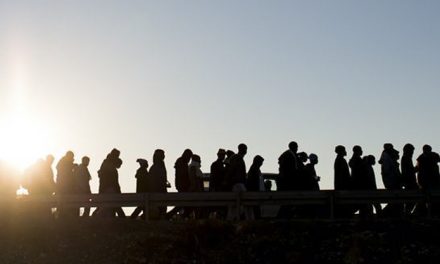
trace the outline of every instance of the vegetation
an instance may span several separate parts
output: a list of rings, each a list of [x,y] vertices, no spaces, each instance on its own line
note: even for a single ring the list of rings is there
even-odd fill
[[[124,219],[93,219],[47,220],[26,218],[8,219],[3,216],[0,225],[0,263],[182,263],[349,263],[437,263],[440,258],[439,220],[421,221],[405,220],[345,221],[340,222],[318,221],[260,221],[233,223],[211,220],[180,222],[155,222],[147,223],[143,221]]]

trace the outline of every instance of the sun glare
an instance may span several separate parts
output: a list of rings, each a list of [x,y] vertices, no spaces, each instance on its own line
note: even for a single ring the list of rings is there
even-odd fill
[[[25,169],[38,159],[46,156],[50,150],[49,144],[53,142],[48,132],[50,131],[49,127],[38,119],[36,114],[30,111],[28,107],[27,100],[29,85],[29,73],[26,48],[19,43],[13,47],[15,51],[11,53],[10,62],[11,73],[9,77],[8,92],[9,97],[8,104],[0,114],[0,160],[12,166],[21,171]]]
[[[39,158],[43,158],[47,153],[50,140],[48,133],[48,129],[41,124],[32,119],[31,116],[19,115],[13,115],[0,121],[0,159],[8,163],[22,171],[34,162]]]

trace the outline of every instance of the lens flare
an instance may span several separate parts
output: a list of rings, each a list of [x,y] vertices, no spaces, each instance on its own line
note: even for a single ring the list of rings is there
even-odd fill
[[[0,122],[0,160],[7,162],[19,169],[23,170],[37,159],[46,155],[50,144],[50,139],[47,127],[40,123],[36,122],[29,116],[24,116],[19,114],[10,116]]]

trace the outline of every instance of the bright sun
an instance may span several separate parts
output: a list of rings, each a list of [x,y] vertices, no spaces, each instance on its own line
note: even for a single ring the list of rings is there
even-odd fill
[[[21,114],[15,114],[0,120],[0,160],[2,160],[9,163],[22,171],[34,162],[39,158],[43,158],[47,153],[50,142],[50,138],[48,134],[48,129],[42,124],[35,121],[30,115],[28,116]]]
[[[26,100],[29,95],[30,72],[28,68],[29,64],[26,55],[26,49],[17,44],[9,59],[11,73],[8,79],[6,91],[4,94],[10,100],[6,100],[6,104],[0,113],[0,161],[5,162],[22,171],[35,162],[37,159],[45,157],[51,149],[53,138],[49,133],[50,129],[47,125],[38,120],[38,115],[29,108]]]

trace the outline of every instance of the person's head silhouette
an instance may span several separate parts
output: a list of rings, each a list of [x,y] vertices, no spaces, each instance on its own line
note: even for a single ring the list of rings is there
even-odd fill
[[[339,145],[335,147],[335,153],[339,155],[340,156],[346,156],[347,154],[345,147],[341,145]]]
[[[161,149],[156,149],[153,155],[153,163],[160,163],[164,161],[165,156],[165,152]]]
[[[312,154],[309,155],[309,159],[310,163],[314,165],[318,164],[318,157],[317,155],[312,153]]]
[[[426,144],[426,145],[423,146],[423,153],[426,154],[433,152],[432,151],[432,147],[431,146]]]
[[[226,151],[223,149],[219,149],[217,153],[217,156],[219,160],[223,161],[225,159],[226,155]]]
[[[82,163],[81,164],[87,167],[88,166],[90,162],[90,158],[88,156],[84,156],[83,158],[82,156]]]
[[[148,168],[148,161],[144,159],[140,158],[136,160],[139,164],[141,168]]]
[[[413,145],[408,143],[409,144],[406,144],[403,148],[403,155],[408,156],[412,156],[414,152],[415,148]]]
[[[238,155],[242,156],[243,158],[247,153],[247,146],[244,144],[242,143],[238,145]]]
[[[182,155],[183,160],[187,163],[190,161],[193,154],[193,152],[189,149],[185,149]]]
[[[298,145],[295,141],[291,141],[293,142],[290,142],[288,146],[289,150],[290,150],[294,153],[297,153],[298,149]]]
[[[356,156],[360,156],[358,157],[362,156],[363,152],[361,147],[357,145],[356,144],[353,148],[353,155]]]
[[[264,159],[262,156],[258,155],[256,155],[253,160],[253,164],[259,168],[260,167],[263,165]]]

